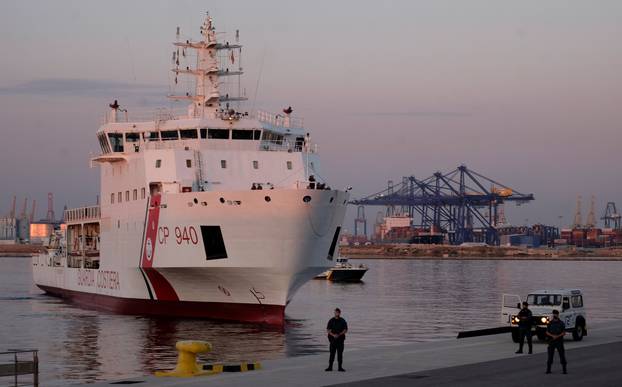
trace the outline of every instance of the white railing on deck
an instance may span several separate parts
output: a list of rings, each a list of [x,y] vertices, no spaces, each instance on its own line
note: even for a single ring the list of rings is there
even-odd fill
[[[169,108],[161,108],[145,110],[135,109],[129,109],[129,110],[120,108],[115,111],[111,109],[106,112],[103,117],[102,123],[106,124],[118,122],[118,123],[129,122],[149,122],[154,121],[159,122],[183,118],[188,118],[188,112],[187,108],[177,108],[173,109]]]
[[[84,207],[65,210],[65,222],[73,222],[95,220],[99,220],[101,215],[100,210],[100,206],[87,206],[89,207]]]
[[[254,118],[263,123],[269,124],[275,127],[294,128],[304,128],[304,123],[302,118],[289,116],[285,114],[278,114],[257,110],[253,115]]]
[[[302,152],[317,153],[317,144],[309,144],[297,145],[294,143],[284,140],[262,140],[260,146],[260,150],[269,151],[277,151],[298,152]]]

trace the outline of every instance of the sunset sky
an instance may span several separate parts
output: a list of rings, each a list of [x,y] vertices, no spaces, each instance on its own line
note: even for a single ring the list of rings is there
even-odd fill
[[[47,191],[55,192],[58,215],[65,203],[71,207],[94,203],[98,190],[98,169],[89,169],[89,156],[99,151],[95,133],[108,104],[116,98],[131,110],[171,105],[165,97],[169,89],[172,45],[178,25],[184,35],[197,36],[206,10],[213,15],[217,30],[233,35],[238,28],[243,49],[244,86],[254,106],[275,112],[291,104],[295,115],[303,116],[321,153],[324,177],[335,187],[353,186],[354,197],[381,190],[389,179],[399,180],[407,174],[421,178],[462,164],[537,198],[532,204],[505,210],[511,223],[543,222],[555,225],[571,222],[577,194],[583,195],[585,217],[591,193],[596,195],[598,218],[609,200],[622,207],[622,1],[320,1],[49,1],[0,1],[0,136],[0,216],[7,212],[13,195],[34,197],[39,203],[38,217],[44,217]],[[368,218],[374,219],[376,209],[369,209]],[[345,228],[352,229],[350,215]]]

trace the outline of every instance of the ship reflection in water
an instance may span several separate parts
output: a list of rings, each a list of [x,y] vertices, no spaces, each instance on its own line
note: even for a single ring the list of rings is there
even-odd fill
[[[141,375],[160,369],[172,368],[176,361],[175,341],[186,339],[207,340],[213,344],[213,351],[203,358],[208,361],[261,360],[316,353],[326,350],[325,325],[335,306],[339,306],[349,323],[348,348],[397,343],[404,341],[426,341],[452,337],[466,326],[476,329],[494,326],[498,323],[500,295],[503,291],[525,295],[530,290],[543,287],[581,287],[589,301],[591,322],[622,318],[622,311],[609,307],[622,298],[622,262],[438,261],[379,260],[353,261],[370,267],[363,283],[343,284],[326,281],[311,281],[303,287],[286,310],[287,323],[283,330],[252,325],[214,322],[195,319],[173,319],[115,315],[77,308],[54,298],[42,295],[32,285],[29,259],[0,258],[0,348],[40,348],[41,374],[47,386]]]

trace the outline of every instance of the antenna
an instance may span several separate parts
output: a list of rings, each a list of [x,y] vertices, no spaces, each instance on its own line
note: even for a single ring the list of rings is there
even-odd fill
[[[262,74],[263,70],[264,63],[266,51],[266,47],[264,45],[259,72],[256,84],[255,93],[254,92],[253,102],[251,107],[251,111],[254,111],[256,101],[259,87]]]
[[[242,74],[241,65],[239,71],[229,71],[229,68],[220,67],[229,59],[232,64],[240,60],[242,46],[236,43],[218,43],[215,28],[211,17],[208,13],[200,29],[202,40],[196,41],[179,39],[179,29],[177,36],[177,40],[173,45],[177,48],[173,55],[174,66],[173,71],[176,86],[178,82],[178,76],[189,76],[194,77],[195,87],[193,92],[187,91],[178,95],[169,95],[169,99],[190,101],[188,108],[188,117],[198,117],[209,116],[213,118],[220,117],[226,119],[232,113],[226,112],[227,117],[220,108],[221,103],[225,103],[228,111],[229,102],[239,102],[247,99],[240,96],[230,96],[228,92],[221,96],[219,78]],[[196,54],[196,64],[191,64],[185,50],[194,50]],[[228,54],[219,57],[221,50]]]

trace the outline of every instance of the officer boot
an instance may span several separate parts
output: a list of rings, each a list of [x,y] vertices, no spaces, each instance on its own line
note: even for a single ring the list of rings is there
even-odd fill
[[[563,367],[563,374],[567,374],[567,368],[565,363],[562,367]]]
[[[551,374],[551,364],[547,364],[546,374]]]

